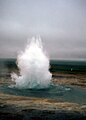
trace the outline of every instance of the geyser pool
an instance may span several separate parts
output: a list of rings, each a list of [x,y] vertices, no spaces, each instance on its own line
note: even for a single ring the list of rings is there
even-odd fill
[[[14,73],[11,74],[12,80],[15,81],[15,85],[11,85],[11,87],[15,87],[21,89],[39,89],[48,88],[50,86],[51,82],[52,75],[49,71],[49,59],[43,49],[43,47],[42,42],[40,37],[34,38],[34,36],[31,40],[31,42],[26,46],[25,50],[20,53],[17,58],[17,65],[19,69],[20,75],[18,75]]]

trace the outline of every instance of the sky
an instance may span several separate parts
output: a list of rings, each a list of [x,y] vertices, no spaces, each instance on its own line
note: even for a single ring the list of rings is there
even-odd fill
[[[86,60],[86,0],[0,0],[0,58],[16,58],[20,51],[24,49],[27,43],[27,40],[34,36],[40,35],[41,36],[44,48],[51,59],[72,60]]]

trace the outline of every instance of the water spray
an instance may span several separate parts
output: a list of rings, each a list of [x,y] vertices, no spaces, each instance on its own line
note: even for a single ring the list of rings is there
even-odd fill
[[[11,86],[14,87],[21,89],[39,89],[48,88],[50,86],[51,82],[52,75],[49,71],[49,59],[43,49],[43,45],[40,37],[34,38],[34,37],[30,40],[32,41],[28,44],[26,46],[25,50],[20,53],[17,58],[17,65],[19,69],[20,75],[18,75],[14,73],[11,74],[12,79],[15,83],[16,84]]]

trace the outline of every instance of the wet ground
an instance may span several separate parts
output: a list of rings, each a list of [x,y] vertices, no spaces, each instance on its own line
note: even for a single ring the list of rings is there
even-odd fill
[[[26,89],[25,91],[23,88],[23,90],[15,88],[10,88],[10,87],[6,85],[2,86],[4,85],[0,86],[0,92],[7,94],[15,95],[20,96],[25,96],[32,97],[49,99],[58,100],[65,102],[69,102],[76,103],[83,105],[86,105],[86,89],[81,88],[77,86],[67,86],[57,85],[53,85],[49,88],[48,89],[32,90]]]
[[[29,120],[27,119],[34,120],[41,120],[39,119],[46,120],[85,120],[86,118],[86,85],[85,87],[86,81],[86,77],[81,75],[80,75],[59,74],[57,73],[53,74],[53,80],[52,78],[53,83],[54,84],[50,86],[50,88],[43,90],[22,90],[14,88],[12,88],[8,87],[12,84],[13,84],[9,76],[1,77],[0,82],[0,120],[8,120],[6,119],[13,120]]]

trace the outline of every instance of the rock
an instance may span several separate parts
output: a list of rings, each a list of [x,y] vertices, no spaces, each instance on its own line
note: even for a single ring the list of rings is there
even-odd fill
[[[35,98],[19,96],[11,95],[0,93],[0,120],[86,120],[86,107],[85,105],[81,106],[81,105],[75,103],[63,102],[52,100],[47,99]]]

